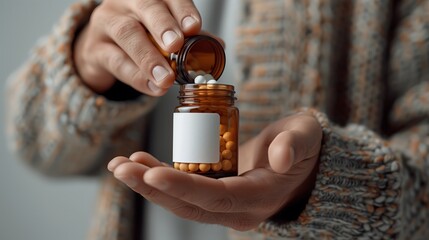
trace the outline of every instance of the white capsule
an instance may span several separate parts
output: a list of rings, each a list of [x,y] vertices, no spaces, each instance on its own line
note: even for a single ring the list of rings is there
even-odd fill
[[[207,80],[207,84],[217,84],[217,81],[213,79],[208,81]]]
[[[205,74],[204,76],[207,81],[214,80],[214,77],[210,74]]]
[[[203,75],[198,75],[196,78],[195,76],[194,83],[199,84],[203,84],[207,82]]]

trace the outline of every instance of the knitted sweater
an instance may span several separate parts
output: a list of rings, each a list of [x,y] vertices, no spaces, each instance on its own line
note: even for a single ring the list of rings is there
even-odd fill
[[[248,232],[231,231],[231,237],[238,239],[277,239],[300,238],[420,239],[429,236],[429,187],[428,182],[429,154],[429,0],[377,1],[365,0],[343,1],[336,0],[302,1],[272,0],[243,0],[242,18],[238,32],[239,89],[240,137],[244,141],[257,134],[268,124],[299,108],[307,108],[319,121],[323,129],[323,140],[316,183],[306,207],[296,220],[286,221],[283,213],[260,224],[259,228]],[[72,60],[72,45],[76,32],[86,21],[96,5],[95,1],[83,1],[69,8],[50,36],[39,43],[26,64],[9,79],[7,91],[8,110],[7,127],[16,154],[30,165],[49,175],[70,175],[92,173],[105,168],[106,162],[116,155],[126,155],[140,149],[147,129],[145,122],[148,113],[155,105],[156,99],[146,96],[126,101],[109,100],[108,96],[97,95],[86,88],[75,72]],[[135,212],[132,193],[128,188],[101,171],[104,181],[90,239],[133,239],[133,216]]]

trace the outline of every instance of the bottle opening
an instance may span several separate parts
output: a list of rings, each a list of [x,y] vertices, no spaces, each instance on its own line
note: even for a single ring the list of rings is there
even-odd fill
[[[203,35],[199,35],[190,38],[185,45],[183,49],[184,54],[180,54],[183,58],[178,63],[182,66],[177,66],[185,70],[180,77],[185,81],[181,83],[193,83],[194,79],[188,74],[191,72],[203,72],[207,74],[211,74],[216,80],[219,79],[223,72],[225,65],[225,55],[223,47],[217,40],[211,37]]]

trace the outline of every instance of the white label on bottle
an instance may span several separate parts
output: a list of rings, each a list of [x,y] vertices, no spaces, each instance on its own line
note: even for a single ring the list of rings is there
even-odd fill
[[[174,113],[173,120],[173,162],[196,163],[215,163],[219,162],[219,134],[220,116],[216,113]]]

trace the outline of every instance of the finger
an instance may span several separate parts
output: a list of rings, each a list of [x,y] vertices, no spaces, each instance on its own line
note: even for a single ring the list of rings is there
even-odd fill
[[[116,166],[118,166],[124,163],[129,162],[129,159],[125,157],[119,156],[120,157],[116,157],[109,162],[107,166],[108,170],[112,172],[118,167]]]
[[[163,195],[165,194],[152,187],[146,184],[145,183],[142,178],[145,173],[149,169],[149,167],[139,163],[131,161],[128,158],[128,161],[121,162],[114,170],[113,173],[116,178],[124,183],[134,191],[140,194],[145,197],[152,198],[158,198],[158,195]]]
[[[268,149],[268,156],[270,165],[273,170],[278,173],[282,174],[287,172],[291,169],[294,164],[298,164],[302,161],[317,155],[320,147],[319,141],[321,140],[312,133],[305,131],[291,130],[287,130],[282,132],[277,135],[271,143]]]
[[[271,214],[262,215],[243,212],[216,212],[205,210],[198,206],[191,204],[180,199],[169,195],[168,192],[158,191],[154,189],[152,192],[148,192],[142,196],[148,200],[160,206],[181,218],[202,223],[217,224],[243,231],[255,228],[261,222],[271,215]],[[181,174],[187,175],[187,173],[179,172]]]
[[[142,22],[145,27],[151,34],[159,46],[164,50],[168,52],[175,52],[179,50],[183,44],[184,40],[184,36],[178,23],[171,14],[171,13],[164,1],[154,0],[139,0],[135,1],[135,5],[133,8],[138,19]]]
[[[165,0],[166,3],[175,19],[179,23],[182,30],[186,35],[190,35],[199,33],[201,29],[202,23],[201,17],[196,7],[193,2],[194,1],[188,0]]]
[[[101,66],[99,60],[93,56],[99,51],[103,51],[103,49],[93,47],[98,45],[98,39],[94,35],[90,35],[90,23],[80,32],[79,36],[75,39],[73,55],[75,67],[76,71],[86,85],[96,93],[102,93],[111,88],[115,84],[116,80],[112,73]]]
[[[318,155],[320,149],[322,137],[322,131],[321,127],[319,123],[314,116],[308,113],[297,113],[293,118],[291,123],[284,126],[285,131],[290,131],[294,137],[294,141],[292,142],[292,146],[294,150],[295,163],[299,163],[301,161],[309,158]]]
[[[208,217],[202,217],[204,211],[198,207],[171,196],[145,183],[142,178],[149,169],[149,167],[139,163],[130,161],[130,160],[122,157],[113,159],[111,165],[120,164],[114,168],[114,176],[119,180],[126,184],[126,185],[146,199],[162,207],[171,211],[180,217],[188,219],[199,219],[207,221]]]
[[[153,84],[154,83],[146,78],[145,79],[145,75],[135,64],[124,51],[115,45],[108,43],[103,44],[99,45],[98,49],[95,53],[98,60],[97,60],[101,67],[128,85],[132,87],[141,92],[151,96],[160,96],[166,93],[167,89],[160,88]]]
[[[154,84],[160,88],[168,88],[173,84],[175,76],[173,71],[165,58],[147,35],[146,31],[138,21],[130,17],[113,17],[105,26],[107,32],[114,42],[120,46],[130,57],[138,67],[144,73],[143,78],[152,80]]]
[[[164,164],[160,161],[150,154],[146,152],[139,151],[132,154],[129,159],[134,162],[136,162],[142,164],[143,164],[148,167],[151,168],[159,166],[164,166]]]
[[[317,156],[319,152],[321,143],[322,133],[320,125],[314,117],[305,113],[300,113],[288,118],[286,122],[282,120],[274,124],[272,128],[268,129],[267,133],[269,146],[268,151],[268,157],[270,166],[276,173],[285,173],[290,170],[293,165],[299,163],[304,160]]]
[[[270,165],[273,171],[282,174],[286,173],[290,169],[294,163],[295,158],[295,154],[294,145],[300,146],[298,142],[299,142],[299,133],[295,131],[284,131],[277,135],[274,139],[269,146],[268,151],[268,157]]]
[[[148,153],[144,152],[136,152],[131,155],[129,159],[125,157],[117,157],[111,160],[108,165],[108,169],[113,172],[114,176],[119,180],[123,182],[127,185],[134,191],[140,194],[147,199],[155,202],[160,205],[173,207],[176,208],[188,204],[180,200],[172,197],[146,184],[143,180],[144,175],[150,167],[165,166],[154,157]]]
[[[170,195],[170,191],[165,192],[152,187],[139,179],[139,177],[155,169],[162,170],[166,170],[169,168],[163,167],[156,167],[150,170],[147,166],[134,162],[128,160],[117,167],[114,172],[115,177],[129,186],[133,190],[140,194],[148,200],[156,204],[161,206],[182,218],[205,223],[219,224],[239,230],[248,230],[255,227],[267,217],[273,213],[261,214],[256,213],[256,214],[240,212],[215,212],[206,210],[200,207],[187,202],[179,198]],[[189,174],[170,169],[183,176],[188,178]],[[181,185],[187,183],[176,182],[176,184]],[[266,204],[263,209],[267,209]]]
[[[269,207],[276,205],[271,203],[274,195],[281,196],[276,192],[275,194],[268,192],[272,189],[276,189],[275,186],[278,182],[272,177],[272,173],[264,169],[259,169],[252,172],[252,175],[247,175],[239,177],[232,177],[221,179],[214,179],[194,174],[188,174],[169,168],[153,168],[146,173],[143,179],[145,183],[177,199],[180,199],[190,204],[211,212],[235,212],[258,211],[268,211]]]

